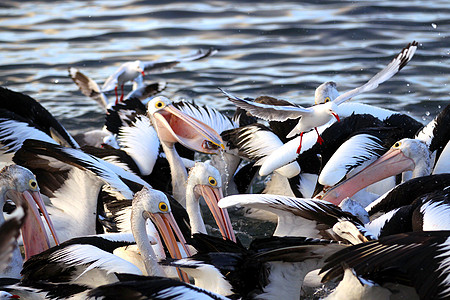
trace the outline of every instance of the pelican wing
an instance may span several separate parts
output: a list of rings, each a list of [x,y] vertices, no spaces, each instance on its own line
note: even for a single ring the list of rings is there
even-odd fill
[[[278,216],[278,225],[274,235],[281,236],[304,236],[314,238],[339,239],[331,230],[334,225],[341,220],[346,220],[352,222],[358,229],[362,229],[362,223],[355,217],[349,213],[343,211],[338,207],[328,202],[314,199],[306,199],[289,197],[277,195],[261,194],[248,194],[244,195],[234,195],[225,197],[219,201],[219,207],[226,208],[233,206],[238,206],[251,207],[270,211]]]
[[[195,53],[188,56],[183,57],[172,60],[160,61],[154,61],[144,62],[142,63],[144,71],[146,72],[157,71],[162,71],[162,70],[171,68],[178,64],[178,63],[186,61],[193,61],[202,59],[213,55],[219,51],[216,49],[211,48],[206,50],[204,49],[200,49]]]
[[[193,103],[188,102],[184,101],[174,102],[173,106],[180,110],[182,112],[202,122],[215,130],[219,134],[224,131],[232,129],[237,127],[237,124],[228,117],[220,112],[216,109],[211,107],[205,106],[200,106]]]
[[[359,87],[349,91],[339,96],[333,101],[338,105],[360,94],[374,89],[378,87],[378,85],[388,80],[398,72],[410,61],[414,54],[417,48],[418,44],[415,40],[414,42],[408,44],[388,65],[373,77],[369,81],[363,85]]]
[[[13,212],[8,220],[3,223],[0,227],[0,272],[3,272],[10,262],[15,248],[17,239],[20,234],[20,230],[25,220],[27,213],[25,203],[24,206],[18,206]]]
[[[449,254],[447,250],[449,246],[449,231],[428,231],[423,232],[412,232],[387,236],[375,241],[364,243],[346,248],[329,257],[328,262],[319,273],[326,273],[323,277],[322,282],[326,282],[333,278],[342,278],[345,268],[352,268],[355,274],[369,280],[373,280],[380,285],[387,282],[394,282],[413,286],[421,299],[447,299],[450,295],[450,290],[447,283],[447,279],[449,275]]]
[[[348,173],[356,167],[363,164],[367,161],[371,161],[372,159],[377,158],[386,150],[383,146],[381,140],[375,136],[368,134],[360,134],[352,137],[342,144],[336,151],[326,164],[319,176],[319,183],[326,186],[333,186],[345,177]]]
[[[304,115],[308,114],[312,114],[312,109],[295,106],[280,106],[268,105],[254,102],[242,99],[230,94],[227,92],[219,88],[228,98],[232,102],[237,106],[248,111],[253,115],[262,119],[269,121],[284,121],[288,119],[296,119]]]

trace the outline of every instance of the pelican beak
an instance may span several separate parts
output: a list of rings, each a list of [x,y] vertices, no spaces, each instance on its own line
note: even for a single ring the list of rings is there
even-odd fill
[[[150,217],[155,224],[172,258],[181,259],[182,255],[178,246],[175,236],[177,237],[187,255],[187,256],[191,256],[190,250],[188,249],[187,244],[171,212],[166,213],[157,213],[155,214],[149,213]],[[177,268],[180,279],[188,284],[190,282],[188,278],[187,274],[178,269]]]
[[[236,239],[228,213],[226,209],[219,208],[218,204],[219,200],[223,198],[223,194],[221,188],[214,188],[210,186],[204,185],[196,185],[195,189],[197,193],[202,195],[210,210],[218,226],[222,236],[225,240],[227,238],[235,242],[236,242]]]
[[[374,162],[358,173],[328,191],[323,195],[322,200],[328,201],[337,205],[347,197],[350,197],[362,189],[372,184],[388,177],[396,175],[408,170],[413,170],[415,165],[413,160],[404,155],[400,149],[391,149]]]
[[[339,123],[340,121],[340,119],[337,113],[333,112],[330,113],[336,118]]]
[[[214,129],[200,121],[199,121],[175,108],[171,103],[165,107],[155,112],[153,116],[156,121],[156,127],[162,140],[167,143],[174,143],[178,142],[186,147],[199,152],[210,154],[217,154],[220,150],[220,148],[225,149],[222,138]]]
[[[28,208],[27,217],[21,229],[25,252],[25,260],[26,260],[33,255],[40,253],[50,248],[50,243],[46,233],[45,227],[43,223],[38,210],[37,207],[40,209],[52,234],[56,244],[58,245],[59,243],[55,230],[43,203],[40,193],[37,191],[33,192],[25,191],[21,193],[10,189],[7,193],[7,197],[12,200],[17,204],[25,200]]]

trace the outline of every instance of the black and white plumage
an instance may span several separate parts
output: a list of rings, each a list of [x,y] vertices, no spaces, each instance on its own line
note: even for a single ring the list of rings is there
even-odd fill
[[[398,185],[384,195],[383,195],[366,207],[366,209],[371,217],[372,216],[382,213],[386,213],[402,206],[411,204],[415,199],[426,195],[435,191],[441,191],[450,186],[450,174],[447,174],[436,174],[414,178]]]
[[[24,94],[0,87],[0,129],[1,161],[5,163],[12,163],[12,154],[19,149],[25,140],[32,138],[56,144],[60,144],[67,147],[79,148],[79,145],[57,120],[38,102],[34,99]]]
[[[412,171],[412,178],[431,174],[433,171],[436,155],[442,155],[444,149],[449,142],[450,136],[450,130],[448,124],[450,117],[450,104],[433,120],[418,133],[415,138],[404,138],[395,142],[389,150],[381,157],[358,173],[337,186],[331,189],[324,195],[322,199],[338,204],[346,197],[350,197],[363,188],[382,179],[408,171]],[[450,172],[442,167],[439,172]]]
[[[368,234],[364,235],[366,232],[361,221],[351,214],[343,211],[338,207],[330,203],[324,201],[312,199],[303,199],[278,195],[260,194],[247,194],[245,195],[234,195],[223,198],[219,203],[219,207],[226,208],[236,206],[250,207],[269,211],[277,215],[278,221],[273,236],[304,236],[312,238],[320,238],[349,241],[352,243],[357,243],[366,241],[373,238]],[[336,223],[345,222],[346,232],[338,231],[334,231]],[[342,227],[342,223],[338,229]]]
[[[183,249],[189,254],[185,241],[173,217],[167,197],[161,192],[145,188],[135,194],[131,214],[131,228],[133,235],[121,233],[91,236],[72,239],[39,255],[35,256],[26,263],[22,272],[24,283],[33,282],[37,280],[47,280],[53,282],[61,282],[82,284],[92,287],[117,281],[116,273],[126,273],[165,276],[165,273],[158,264],[156,254],[151,245],[159,244],[161,248],[163,240],[173,258],[181,258],[181,253],[176,243],[175,236],[179,240]],[[153,234],[157,230],[147,233],[146,224],[146,219],[151,219],[161,236],[151,237],[147,234]],[[138,252],[133,254],[127,254],[126,249],[120,251],[119,247],[129,246],[136,243]]]
[[[426,232],[413,232],[389,236],[365,243],[343,249],[330,257],[327,264],[320,271],[325,274],[322,280],[327,281],[334,278],[342,278],[343,273],[346,268],[354,269],[355,274],[380,285],[387,283],[398,283],[415,288],[417,293],[421,299],[447,299],[450,295],[450,291],[448,279],[449,243],[449,231],[430,231]]]
[[[234,299],[241,297],[245,299],[252,298],[272,299],[270,297],[290,298],[295,299],[299,298],[304,277],[310,270],[320,267],[326,257],[346,246],[334,241],[324,240],[301,237],[275,237],[253,240],[248,249],[241,245],[209,236],[197,234],[194,237],[194,245],[199,252],[192,257],[179,260],[171,260],[167,262],[169,265],[178,266],[194,277],[196,285]]]
[[[47,205],[47,209],[51,212],[56,227],[62,241],[75,237],[96,234],[96,220],[98,208],[98,195],[104,186],[115,197],[119,199],[132,199],[135,192],[139,191],[144,186],[150,186],[146,182],[136,175],[105,161],[85,153],[78,149],[73,149],[34,140],[26,140],[19,151],[14,155],[14,161],[18,164],[31,169],[42,183],[42,193],[49,197],[51,205]]]
[[[96,299],[111,300],[120,298],[124,300],[147,299],[161,300],[166,299],[182,300],[187,299],[212,300],[226,300],[228,298],[189,284],[168,278],[158,277],[136,276],[125,274],[118,274],[120,281],[116,283],[97,287],[83,294],[85,298],[83,299]]]

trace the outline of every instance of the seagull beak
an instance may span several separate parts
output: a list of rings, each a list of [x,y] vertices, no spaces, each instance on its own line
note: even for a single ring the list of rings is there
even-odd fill
[[[221,188],[212,188],[211,186],[203,185],[198,185],[195,187],[196,191],[199,190],[199,194],[201,194],[205,200],[218,226],[222,236],[225,240],[227,238],[235,242],[236,242],[236,239],[227,210],[218,207],[219,200],[223,198],[223,194]]]
[[[187,256],[191,256],[190,250],[187,247],[186,242],[171,212],[166,213],[157,213],[155,214],[149,213],[150,217],[155,224],[172,258],[181,259],[182,255],[178,246],[175,236],[177,237],[187,255]],[[180,280],[181,280],[189,284],[189,280],[187,274],[177,269]]]
[[[330,113],[336,118],[339,123],[340,121],[340,119],[337,113],[333,112]]]
[[[408,170],[413,170],[415,165],[413,160],[404,155],[400,149],[391,149],[377,160],[355,175],[329,190],[322,198],[322,200],[328,201],[337,205],[347,197],[350,197],[362,189],[372,184],[388,177],[396,175]]]
[[[167,106],[155,112],[153,116],[156,122],[156,126],[159,134],[162,140],[167,143],[174,143],[178,142],[186,147],[199,152],[210,154],[215,154],[219,152],[220,148],[225,149],[223,141],[219,134],[214,129],[207,125],[180,111],[172,105],[167,105]]]
[[[49,228],[57,245],[59,244],[54,227],[44,206],[40,193],[38,191],[30,193],[27,190],[22,193],[12,190],[7,191],[7,197],[12,200],[17,204],[21,201],[26,201],[28,209],[27,216],[21,229],[25,252],[25,260],[34,255],[42,252],[50,248],[50,243],[46,233],[45,227],[43,223],[37,208],[38,206],[43,214]]]
[[[145,72],[143,71],[141,71],[142,76],[145,77]]]

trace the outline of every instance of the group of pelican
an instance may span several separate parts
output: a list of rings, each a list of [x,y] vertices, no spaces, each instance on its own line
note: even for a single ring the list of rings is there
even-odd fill
[[[315,105],[307,108],[268,96],[242,98],[222,89],[224,102],[228,100],[237,106],[235,115],[230,117],[212,107],[200,106],[186,101],[174,102],[162,94],[166,83],[147,84],[144,80],[145,73],[208,57],[217,53],[216,49],[202,50],[182,58],[149,62],[126,62],[100,86],[77,68],[69,67],[69,75],[85,95],[97,101],[107,111],[103,129],[72,136],[38,101],[22,93],[0,86],[0,160],[4,166],[0,173],[0,299],[299,299],[305,297],[333,299],[389,299],[393,298],[446,299],[450,296],[450,208],[449,204],[450,184],[450,104],[426,126],[407,115],[374,106],[346,101],[375,88],[399,72],[413,57],[419,43],[411,42],[388,65],[362,86],[340,95],[334,82],[325,82],[316,89]],[[227,209],[238,212],[243,206],[246,216],[276,223],[275,231],[264,238],[254,238],[248,247],[242,246]],[[132,92],[124,98],[124,84],[134,81]],[[264,191],[253,192],[264,177]],[[107,94],[114,90],[115,101],[108,102]]]

